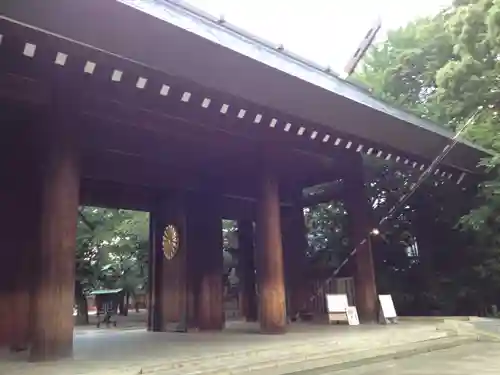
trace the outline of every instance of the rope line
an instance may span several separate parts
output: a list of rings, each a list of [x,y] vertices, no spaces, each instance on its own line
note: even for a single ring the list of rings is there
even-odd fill
[[[452,150],[459,141],[460,137],[469,126],[471,125],[482,108],[478,108],[469,118],[463,126],[456,133],[450,141],[434,159],[430,165],[424,170],[415,183],[411,186],[409,191],[400,198],[397,203],[393,205],[386,215],[379,221],[378,226],[379,226],[386,222],[399,208],[405,204],[408,200],[421,185],[431,174],[434,170]],[[342,262],[333,272],[331,276],[325,281],[323,286],[311,296],[309,302],[311,302],[321,294],[323,294],[325,287],[331,283],[350,260],[357,252],[360,247],[366,244],[373,232],[369,232],[367,237],[363,238],[354,248]]]

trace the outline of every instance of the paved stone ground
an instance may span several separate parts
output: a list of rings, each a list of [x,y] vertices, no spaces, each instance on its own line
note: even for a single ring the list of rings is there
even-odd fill
[[[500,335],[500,319],[488,318],[473,318],[472,317],[471,322],[476,328],[490,332],[494,334]]]
[[[269,336],[258,334],[258,326],[241,323],[234,323],[222,333],[213,332],[180,334],[176,333],[149,333],[144,330],[119,330],[109,329],[77,331],[75,337],[75,359],[71,361],[62,361],[57,363],[31,364],[24,362],[23,353],[19,354],[16,358],[0,357],[0,374],[16,375],[21,374],[39,375],[108,374],[132,375],[138,374],[142,368],[148,373],[188,374],[209,371],[234,365],[250,367],[260,363],[306,359],[328,352],[340,353],[344,351],[364,349],[369,350],[385,346],[398,345],[443,337],[446,333],[437,331],[434,324],[410,323],[391,326],[367,325],[355,327],[343,326],[329,326],[310,324],[298,324],[292,325],[288,334],[284,335]]]
[[[387,375],[449,375],[496,374],[500,373],[500,343],[483,343],[479,342],[449,349],[436,351],[398,360],[388,361],[338,371],[317,370],[302,372],[295,375],[378,375],[382,374]]]
[[[119,360],[125,356],[129,360],[138,360],[178,356],[182,357],[198,355],[209,356],[224,354],[228,352],[278,349],[283,350],[288,346],[303,345],[310,341],[317,344],[324,343],[331,345],[347,347],[370,344],[364,342],[367,338],[375,342],[394,343],[412,342],[421,339],[437,338],[443,336],[442,332],[436,331],[434,324],[410,323],[392,326],[368,325],[353,327],[343,325],[293,324],[286,335],[265,335],[259,334],[258,324],[238,322],[227,323],[227,329],[222,332],[195,332],[186,334],[172,333],[151,333],[144,330],[136,330],[124,331],[112,329],[91,330],[78,332],[75,339],[75,360],[108,359]]]
[[[436,374],[443,375],[499,374],[500,374],[500,319],[472,318],[470,322],[476,329],[494,334],[497,342],[478,342],[449,349],[445,349],[396,360],[384,361],[343,370],[336,370],[320,369],[301,372],[296,375],[328,375],[332,374],[345,375],[432,375]]]

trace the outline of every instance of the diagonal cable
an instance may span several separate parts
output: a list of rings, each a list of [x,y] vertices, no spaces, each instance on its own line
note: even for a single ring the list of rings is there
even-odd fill
[[[463,126],[456,133],[450,141],[444,148],[439,155],[436,156],[432,162],[422,173],[407,193],[402,196],[395,205],[393,205],[386,215],[379,221],[378,226],[380,226],[390,218],[402,207],[421,185],[426,180],[445,157],[449,154],[459,141],[460,137],[473,122],[482,108],[478,108],[469,118]],[[357,252],[360,247],[366,244],[370,237],[371,233],[368,233],[367,237],[363,238],[348,255],[341,264],[337,267],[329,278],[325,281],[323,285],[315,294],[310,297],[310,302],[324,292],[325,286],[330,284],[349,261]]]

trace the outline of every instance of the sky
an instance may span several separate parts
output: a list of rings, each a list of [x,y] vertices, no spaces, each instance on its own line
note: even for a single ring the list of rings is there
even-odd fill
[[[282,44],[288,50],[324,66],[329,66],[336,72],[343,71],[345,64],[356,50],[360,42],[368,30],[380,15],[383,26],[378,39],[383,39],[388,30],[403,26],[414,18],[433,14],[450,4],[452,0],[258,0],[187,0],[187,2],[215,16],[223,15],[227,21],[277,45]]]

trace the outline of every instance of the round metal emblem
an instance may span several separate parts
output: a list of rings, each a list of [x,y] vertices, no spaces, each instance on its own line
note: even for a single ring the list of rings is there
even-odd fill
[[[173,225],[169,225],[165,227],[163,235],[162,245],[164,254],[166,259],[170,260],[174,258],[178,251],[179,247],[179,237],[177,229]]]

